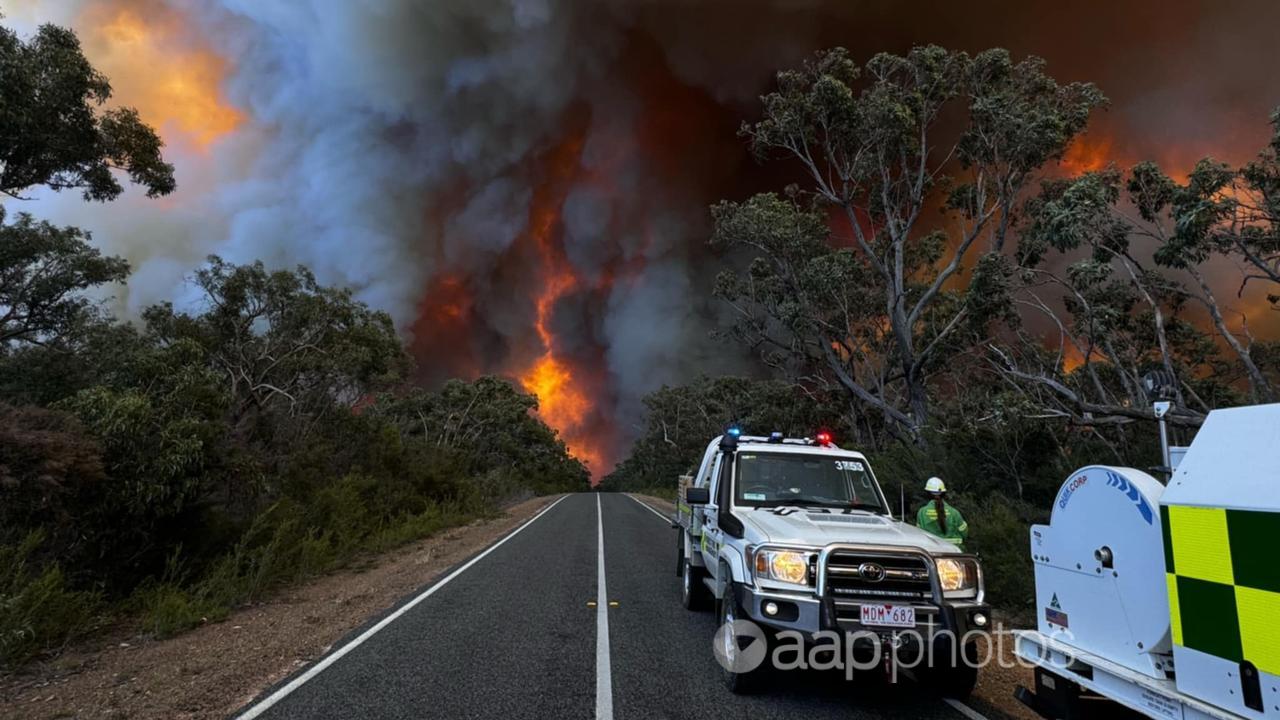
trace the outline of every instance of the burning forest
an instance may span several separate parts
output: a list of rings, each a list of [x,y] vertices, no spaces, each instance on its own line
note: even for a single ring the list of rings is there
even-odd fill
[[[1058,79],[1095,81],[1110,99],[1051,171],[1066,175],[1151,159],[1182,180],[1202,155],[1242,164],[1266,141],[1265,116],[1280,97],[1271,31],[1280,21],[1274,5],[1262,3],[1216,8],[1149,3],[1073,5],[1059,8],[948,5],[923,14],[902,4],[751,2],[729,11],[715,4],[528,0],[472,3],[286,4],[133,0],[23,1],[0,5],[20,34],[51,21],[80,30],[86,54],[111,78],[115,102],[136,107],[162,134],[181,180],[178,192],[154,204],[131,192],[122,199],[129,213],[110,213],[65,194],[38,192],[26,208],[57,221],[91,227],[104,250],[126,256],[135,275],[113,300],[124,317],[158,301],[191,302],[190,268],[211,253],[239,263],[260,259],[272,267],[308,266],[322,282],[350,287],[357,298],[389,313],[414,354],[417,382],[432,388],[451,377],[507,376],[538,397],[540,414],[598,477],[611,469],[640,430],[647,393],[706,374],[755,372],[759,361],[713,334],[729,313],[713,296],[713,279],[723,261],[707,247],[710,203],[784,185],[793,169],[759,163],[735,131],[754,117],[777,69],[796,66],[820,49],[844,44],[859,60],[929,42],[972,52],[1006,46],[1017,58],[1038,54]],[[1269,304],[1254,292],[1237,301],[1255,332],[1275,329]],[[1212,283],[1222,297],[1234,295],[1239,277],[1226,267]],[[1066,362],[1084,362],[1072,347]]]

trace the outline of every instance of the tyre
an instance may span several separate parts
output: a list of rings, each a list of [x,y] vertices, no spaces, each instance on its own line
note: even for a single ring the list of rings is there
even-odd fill
[[[706,573],[704,569],[693,566],[688,558],[683,558],[682,577],[682,606],[691,611],[699,611],[706,608],[710,593],[703,581]]]
[[[769,645],[767,632],[750,621],[737,600],[736,584],[731,584],[726,591],[726,596],[717,602],[717,616],[716,655],[721,668],[722,681],[732,693],[743,695],[758,693],[764,686],[768,667]],[[737,631],[728,631],[733,627]]]

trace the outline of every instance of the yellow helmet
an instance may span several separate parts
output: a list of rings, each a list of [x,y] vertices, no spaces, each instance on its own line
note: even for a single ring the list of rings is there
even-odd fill
[[[926,483],[925,490],[929,493],[942,493],[946,492],[946,488],[942,479],[936,476],[928,479]]]

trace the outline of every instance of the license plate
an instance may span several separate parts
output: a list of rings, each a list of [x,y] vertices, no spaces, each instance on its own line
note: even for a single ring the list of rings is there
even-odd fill
[[[868,626],[874,626],[912,628],[916,626],[915,608],[910,606],[893,605],[865,604],[860,607],[861,617],[861,624]]]

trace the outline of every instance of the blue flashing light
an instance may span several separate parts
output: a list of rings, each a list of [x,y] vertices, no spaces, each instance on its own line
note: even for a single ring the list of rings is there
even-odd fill
[[[727,433],[735,438],[739,437],[741,434],[741,429],[735,426],[728,428]]]
[[[779,431],[772,431],[769,437],[770,442],[781,442],[783,439],[783,433]]]

